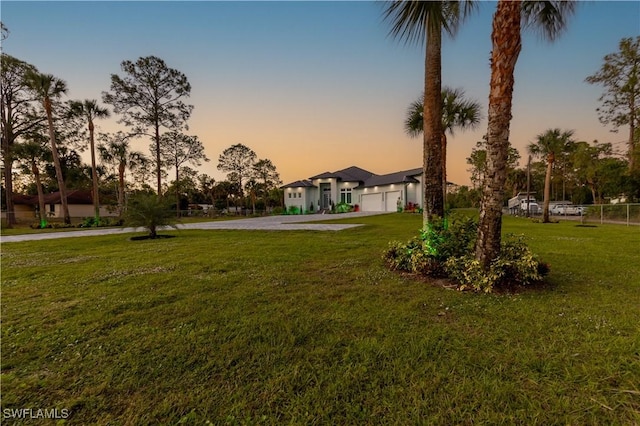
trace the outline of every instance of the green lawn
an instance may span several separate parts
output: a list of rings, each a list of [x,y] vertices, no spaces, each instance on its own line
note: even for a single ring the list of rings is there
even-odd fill
[[[380,258],[390,239],[405,241],[418,232],[420,216],[395,214],[357,219],[364,227],[337,232],[169,231],[178,238],[130,242],[123,235],[2,244],[2,414],[6,423],[8,408],[68,409],[67,424],[203,424],[208,420],[214,424],[424,424],[623,425],[640,424],[640,228],[611,225],[578,228],[574,222],[541,225],[515,218],[505,217],[505,232],[525,233],[533,250],[552,266],[548,287],[511,295],[485,295],[449,290],[386,270]]]

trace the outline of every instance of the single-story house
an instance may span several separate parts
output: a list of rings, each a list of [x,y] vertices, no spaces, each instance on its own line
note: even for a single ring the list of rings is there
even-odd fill
[[[94,213],[91,191],[81,190],[69,190],[67,194],[67,200],[70,216],[78,218],[83,217],[92,217]],[[14,194],[13,199],[16,219],[30,220],[35,218],[39,204],[37,195],[26,195]],[[44,195],[44,202],[48,218],[63,218],[62,205],[59,191]],[[110,206],[100,205],[100,217],[113,217],[117,216],[117,212]]]
[[[325,172],[307,179],[290,183],[281,187],[284,191],[284,199],[286,208],[295,207],[310,211],[317,211],[323,209],[330,209],[332,205],[343,202],[353,206],[357,205],[361,211],[381,211],[396,212],[399,206],[403,208],[410,203],[415,205],[422,206],[422,167],[383,175],[378,175],[358,167],[353,166],[334,172]]]

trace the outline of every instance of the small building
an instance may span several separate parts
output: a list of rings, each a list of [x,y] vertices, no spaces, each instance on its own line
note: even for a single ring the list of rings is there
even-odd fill
[[[409,204],[422,206],[422,167],[383,175],[378,175],[358,167],[353,166],[334,172],[325,172],[306,179],[290,183],[281,187],[284,191],[284,200],[286,208],[295,207],[310,211],[327,210],[339,203],[345,203],[353,206],[358,205],[361,211],[395,212],[399,207],[403,208]]]
[[[94,216],[94,211],[91,191],[81,190],[70,190],[67,194],[67,200],[70,217],[74,217],[78,218]],[[26,195],[14,194],[13,199],[16,220],[31,220],[35,218],[39,204],[38,195]],[[48,218],[65,218],[62,209],[60,191],[55,192],[44,195],[44,202]],[[100,217],[114,217],[118,215],[116,210],[107,205],[100,205]]]

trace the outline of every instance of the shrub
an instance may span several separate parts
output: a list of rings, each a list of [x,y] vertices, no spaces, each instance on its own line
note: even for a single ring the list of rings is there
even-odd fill
[[[144,194],[137,194],[131,198],[128,204],[125,219],[125,223],[130,226],[143,227],[147,229],[149,233],[149,238],[157,238],[157,228],[164,226],[170,226],[175,227],[176,220],[174,211],[170,209],[170,204],[164,199],[156,195]]]
[[[491,292],[495,289],[512,289],[519,286],[525,286],[540,282],[549,270],[548,265],[539,261],[524,242],[522,236],[508,236],[503,241],[499,256],[491,264],[488,271],[484,270],[476,259],[470,254],[459,257],[451,257],[446,261],[444,266],[448,276],[458,282],[460,290],[471,289],[478,291]]]
[[[450,221],[446,218],[438,219],[429,223],[426,229],[421,231],[421,237],[429,254],[440,261],[443,261],[451,257],[463,256],[473,250],[475,243],[477,231],[477,223],[471,217],[452,215]]]
[[[344,213],[349,212],[353,209],[352,208],[349,204],[342,202],[340,203],[338,203],[335,207],[335,212],[338,213]]]
[[[383,257],[390,269],[410,272],[432,277],[448,277],[456,281],[460,290],[471,289],[478,291],[490,292],[497,288],[506,289],[528,285],[541,281],[548,271],[548,265],[541,263],[531,252],[521,237],[510,236],[504,239],[499,257],[492,262],[489,271],[485,271],[474,257],[474,251],[477,229],[477,224],[472,218],[453,216],[450,225],[446,219],[432,221],[427,228],[421,231],[419,237],[415,237],[406,243],[391,242]]]
[[[452,216],[451,225],[447,219],[433,220],[426,229],[420,231],[419,237],[415,237],[405,244],[398,242],[392,242],[383,257],[391,269],[417,273],[428,276],[437,277],[446,275],[444,261],[453,256],[462,256],[471,252],[475,243],[477,225],[472,218]]]

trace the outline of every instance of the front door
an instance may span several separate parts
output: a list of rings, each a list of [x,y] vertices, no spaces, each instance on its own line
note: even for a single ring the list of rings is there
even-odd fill
[[[322,193],[322,209],[326,209],[330,208],[331,198],[331,188],[329,187],[324,187]]]

